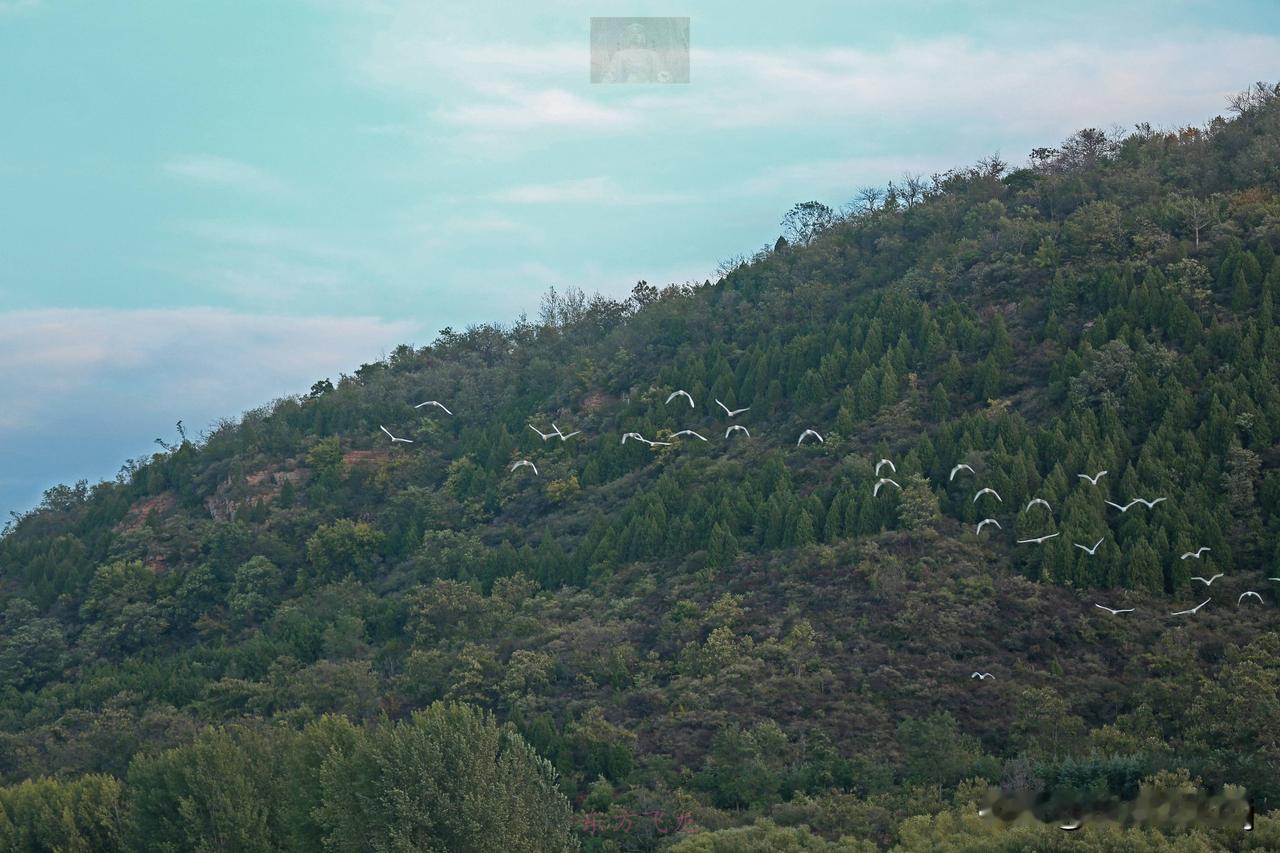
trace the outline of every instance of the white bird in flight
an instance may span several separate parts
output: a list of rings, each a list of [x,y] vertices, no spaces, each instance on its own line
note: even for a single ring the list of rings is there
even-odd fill
[[[994,679],[994,675],[988,672],[982,672],[974,671],[971,675],[971,679],[975,678],[981,680]]]
[[[1105,539],[1101,538],[1091,547],[1086,546],[1079,543],[1073,543],[1075,547],[1079,548],[1092,556],[1095,555],[1098,548]]]
[[[990,524],[994,524],[997,528],[1002,529],[1002,527],[995,518],[985,518],[978,523],[975,531],[975,535],[979,534],[985,525]]]
[[[745,426],[739,425],[732,425],[725,431],[725,438],[727,439],[732,432],[739,431],[745,433],[749,438],[750,436],[749,430]]]
[[[553,427],[562,441],[581,433],[581,430],[577,430],[567,433],[562,433],[553,421]]]
[[[695,431],[686,429],[687,430],[682,430],[674,434],[673,437],[688,435],[695,437],[705,442],[707,439]]]
[[[966,463],[960,463],[953,467],[950,472],[949,481],[953,481],[955,476],[959,471],[964,470],[974,473],[974,469]]]
[[[1260,594],[1254,591],[1250,591],[1243,592],[1238,598],[1238,606],[1246,596],[1252,596],[1260,602],[1264,602]]]
[[[653,447],[656,444],[662,444],[663,447],[667,447],[671,446],[671,442],[653,442],[639,433],[622,433],[622,443],[626,444],[628,438],[633,438],[642,444],[648,444],[649,447]]]
[[[651,447],[656,446],[670,446],[670,442],[664,442],[645,439],[641,434],[634,432],[628,432],[623,435],[621,444],[625,444],[628,438],[634,439]]]
[[[1193,615],[1201,608],[1212,600],[1211,598],[1205,600],[1195,607],[1188,610],[1180,611],[1171,613],[1170,615]]]
[[[529,424],[529,428],[535,432],[544,442],[548,439],[554,437],[563,437],[557,428],[554,431],[549,433],[543,433],[531,424]]]
[[[1139,503],[1143,504],[1149,509],[1161,502],[1167,500],[1164,496],[1150,501],[1142,498],[1135,498],[1123,506],[1109,500],[1104,500],[1105,503],[1120,510],[1122,513],[1127,511],[1135,505]]]
[[[892,472],[896,473],[896,467],[892,461],[886,458],[882,458],[877,463],[873,474],[878,477],[883,466],[888,465]]]
[[[800,446],[802,444],[806,437],[813,436],[821,443],[825,443],[823,437],[813,429],[806,429],[800,436],[796,446]]]
[[[1039,504],[1045,506],[1048,511],[1052,512],[1050,504],[1044,499],[1036,497],[1029,501],[1024,511],[1029,511],[1032,506]]]
[[[994,495],[998,501],[1002,502],[1002,499],[996,491],[989,487],[985,487],[976,493],[973,499],[973,503],[977,502],[978,498],[987,493]]]
[[[626,433],[623,438],[623,444],[628,437],[633,438],[650,447],[659,446],[670,446],[670,442],[657,441],[647,439],[637,433]]]
[[[1054,533],[1035,538],[1017,540],[1017,544],[1040,544],[1049,539],[1059,536],[1061,533]]]
[[[535,475],[538,475],[538,471],[534,463],[528,460],[519,460],[514,463],[509,470],[514,471],[520,467],[528,467],[532,469]]]
[[[431,400],[418,404],[413,407],[417,409],[427,406],[433,406],[442,410],[447,414],[452,415],[453,413],[440,402],[435,400]]]
[[[1108,612],[1113,615],[1130,612],[1134,612],[1134,609],[1113,609],[1100,604],[1095,603],[1095,606]]]
[[[684,390],[677,390],[669,395],[666,400],[666,404],[670,404],[673,399],[680,396],[684,397],[688,402],[691,408],[696,407],[693,398]]]
[[[1190,579],[1194,581],[1197,580],[1202,582],[1207,586],[1211,586],[1214,581],[1219,578],[1225,576],[1221,573],[1218,573],[1207,579],[1200,576],[1194,576]]]
[[[395,436],[383,426],[380,425],[380,428],[393,442],[414,443],[411,439],[399,438]]]
[[[730,410],[727,406],[717,399],[714,401],[725,411],[727,416],[731,418],[743,412],[748,411],[750,407],[745,407],[733,410]]]
[[[1091,484],[1096,486],[1101,478],[1109,473],[1107,470],[1103,470],[1092,476],[1085,474],[1078,474],[1077,478],[1088,480]]]
[[[1211,547],[1203,546],[1193,552],[1188,552],[1181,555],[1181,559],[1184,560],[1190,558],[1200,558],[1204,552],[1211,550]]]
[[[882,478],[878,480],[873,489],[873,497],[878,495],[880,488],[885,485],[889,484],[894,486],[901,490],[902,487],[894,480],[887,478]]]

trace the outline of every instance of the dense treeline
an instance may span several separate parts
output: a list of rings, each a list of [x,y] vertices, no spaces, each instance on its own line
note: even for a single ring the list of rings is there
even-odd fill
[[[1262,813],[1280,804],[1280,708],[1273,576],[1280,573],[1280,333],[1273,314],[1280,283],[1280,96],[1260,85],[1236,100],[1234,118],[1169,133],[1142,126],[1123,138],[1087,129],[1015,169],[994,156],[972,168],[864,192],[843,215],[807,202],[783,220],[787,235],[711,283],[657,288],[641,282],[624,302],[549,292],[538,320],[455,331],[261,409],[126,465],[115,482],[57,487],[0,538],[0,779],[1,829],[18,849],[126,846],[352,848],[456,849],[468,835],[537,850],[580,842],[588,849],[773,849],[786,843],[943,849],[941,836],[996,832],[969,808],[985,780],[1042,796],[1042,813],[1136,795],[1142,785],[1243,785]],[[464,826],[434,815],[428,755],[480,746],[465,759],[515,792]],[[1100,848],[1211,849],[1245,842],[1206,830],[1204,835],[1095,834]],[[972,841],[1000,849],[1056,849],[1056,836],[1025,829]],[[1203,597],[1192,575],[1218,573],[1212,604],[1192,620],[1167,617]],[[709,437],[655,448],[618,439],[627,430],[660,440],[689,427]],[[891,457],[901,489],[872,494],[874,462]],[[716,400],[741,408],[752,436],[728,436]],[[1120,513],[1104,502],[1168,496],[1152,510]],[[554,423],[581,436],[544,442],[529,427]],[[1264,606],[1235,605],[1244,589],[1262,590]],[[517,458],[533,459],[541,476],[508,471]],[[804,428],[819,428],[823,444],[795,446]],[[1139,611],[1109,619],[1094,600]],[[380,424],[415,443],[390,445]],[[679,387],[699,403],[664,402]],[[414,403],[446,400],[454,416]],[[1059,532],[1038,548],[1015,540]],[[1275,826],[1259,815],[1254,844]]]

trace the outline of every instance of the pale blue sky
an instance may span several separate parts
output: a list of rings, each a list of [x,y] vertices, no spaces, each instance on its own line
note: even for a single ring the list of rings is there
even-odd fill
[[[532,314],[548,285],[624,294],[639,277],[656,284],[709,277],[719,259],[771,243],[788,205],[812,197],[839,206],[861,185],[967,164],[994,150],[1015,161],[1083,126],[1200,123],[1221,112],[1227,95],[1257,79],[1275,79],[1280,46],[1280,5],[1272,2],[875,3],[603,2],[483,3],[305,0],[104,3],[91,0],[0,0],[0,466],[0,511],[28,508],[54,482],[111,476],[126,457],[148,453],[180,417],[194,430],[378,357],[400,342],[428,343],[439,328]],[[679,86],[601,86],[588,83],[589,17],[679,15],[691,18],[691,84]]]

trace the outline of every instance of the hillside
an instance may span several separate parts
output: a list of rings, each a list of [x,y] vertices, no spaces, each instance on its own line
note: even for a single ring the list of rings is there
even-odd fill
[[[399,347],[387,358],[127,463],[115,482],[57,487],[0,538],[0,845],[18,849],[554,849],[617,850],[1274,849],[1280,845],[1280,610],[1280,351],[1280,88],[1259,85],[1234,101],[1231,118],[1170,132],[1141,125],[1122,138],[1086,128],[1017,168],[999,160],[865,193],[842,215],[808,202],[786,216],[786,236],[702,286],[637,286],[625,301],[551,291],[538,320],[443,331],[430,347]],[[985,779],[1056,821],[1155,789],[1244,787],[1257,812],[1255,830],[1010,827],[977,817]]]

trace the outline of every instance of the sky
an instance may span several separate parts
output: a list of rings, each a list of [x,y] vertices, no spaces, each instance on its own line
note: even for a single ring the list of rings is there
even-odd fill
[[[1056,144],[1078,128],[1198,125],[1225,111],[1226,97],[1255,81],[1280,79],[1280,5],[1273,1],[1032,3],[816,0],[793,4],[720,0],[493,3],[486,0],[222,0],[215,2],[60,0],[0,0],[0,515],[28,510],[52,484],[112,478],[127,459],[149,455],[180,419],[191,434],[384,356],[400,343],[429,344],[441,329],[534,316],[548,286],[623,296],[642,278],[653,284],[704,280],[723,259],[771,245],[790,205],[813,198],[837,208],[866,185],[968,165],[993,152],[1020,164],[1033,147]],[[593,17],[689,17],[689,84],[591,84],[589,19]]]

